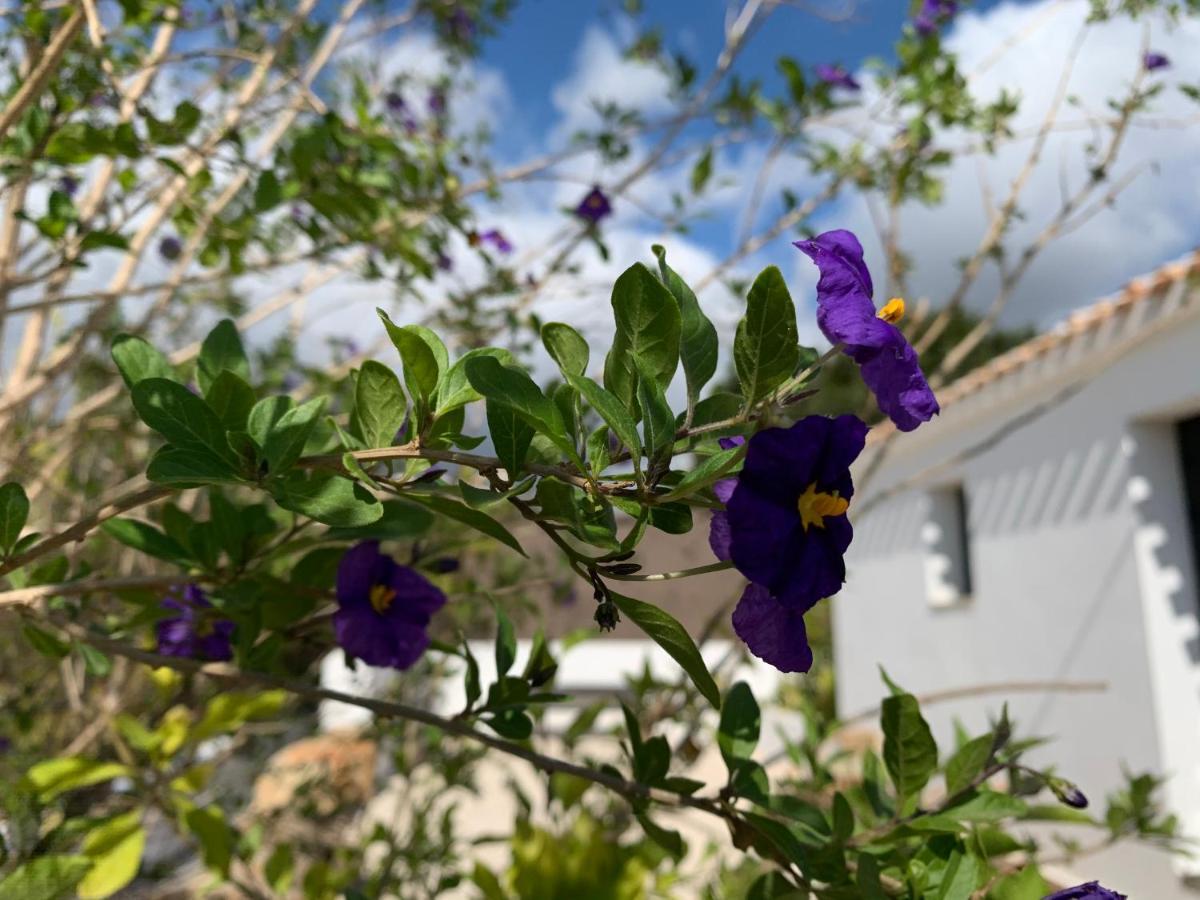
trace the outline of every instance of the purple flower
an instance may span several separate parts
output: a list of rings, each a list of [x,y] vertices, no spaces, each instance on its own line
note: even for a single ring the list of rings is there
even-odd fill
[[[440,88],[433,88],[429,93],[427,103],[429,111],[432,115],[439,116],[444,114],[447,109],[447,99],[445,91]]]
[[[1146,52],[1143,57],[1143,66],[1148,72],[1170,67],[1170,59],[1165,55],[1158,52]]]
[[[599,186],[593,186],[589,193],[581,200],[575,210],[576,215],[594,227],[602,220],[612,214],[612,207],[609,199]]]
[[[813,653],[808,641],[802,610],[788,606],[773,598],[767,589],[759,585],[753,584],[747,586],[732,615],[733,629],[755,656],[783,672],[808,672],[813,664]]]
[[[927,37],[937,32],[939,27],[951,19],[958,12],[958,5],[957,0],[923,0],[922,6],[914,20],[914,26],[918,33]]]
[[[459,6],[451,13],[447,23],[450,36],[461,43],[469,43],[475,35],[476,27],[476,22],[470,14]]]
[[[76,193],[79,187],[80,183],[79,179],[69,174],[65,174],[60,179],[56,188],[68,197],[73,197]]]
[[[160,242],[158,248],[160,254],[165,260],[172,261],[178,259],[182,252],[182,245],[178,238],[171,236],[166,236]]]
[[[717,442],[720,447],[725,450],[744,445],[746,441],[745,437],[737,434],[736,436],[719,438]]]
[[[794,242],[796,246],[811,258],[820,270],[817,292],[817,322],[823,334],[858,364],[864,381],[874,394],[880,408],[901,431],[911,431],[940,411],[940,407],[920,367],[916,352],[895,324],[904,314],[904,301],[896,297],[877,312],[872,300],[873,288],[860,243],[854,234],[844,229],[823,233],[812,240]]]
[[[862,88],[860,84],[843,66],[823,63],[815,65],[815,72],[819,80],[831,86],[842,87],[856,92]]]
[[[453,268],[453,260],[448,255],[441,251],[439,251],[436,256],[435,262],[438,269],[444,272],[450,272]]]
[[[767,589],[779,601],[804,613],[823,598],[837,593],[845,579],[844,555],[854,533],[845,514],[854,491],[849,468],[864,446],[867,426],[854,415],[836,417],[807,416],[787,428],[769,428],[755,434],[748,443],[744,465],[733,486],[722,484],[713,488],[719,499],[727,495],[725,514],[729,531],[728,558],[748,580]]]
[[[159,620],[156,625],[157,652],[162,655],[214,661],[231,659],[233,655],[231,641],[235,623],[222,617],[212,606],[203,590],[195,584],[187,584],[181,589],[177,587],[171,589],[161,602],[161,608],[177,611],[177,615]]]
[[[1096,881],[1086,883],[1065,889],[1046,896],[1043,900],[1127,900],[1127,896],[1103,887]]]
[[[11,751],[12,743],[11,739],[6,736],[0,735],[0,755],[3,755]]]
[[[496,229],[490,229],[490,230],[474,235],[471,243],[481,245],[491,244],[495,249],[501,253],[506,254],[513,252],[514,247],[502,233]]]
[[[391,91],[386,94],[384,99],[387,109],[395,114],[403,111],[407,108],[406,103],[403,97],[399,92]]]
[[[430,644],[427,628],[431,617],[446,601],[445,595],[418,572],[381,553],[378,541],[365,541],[349,549],[342,557],[337,574],[337,598],[339,607],[332,618],[336,642],[349,654],[373,666],[407,669],[417,661]]]

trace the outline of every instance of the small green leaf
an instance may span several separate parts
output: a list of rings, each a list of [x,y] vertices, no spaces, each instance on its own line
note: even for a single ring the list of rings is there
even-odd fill
[[[522,470],[526,457],[535,434],[534,430],[511,406],[488,398],[485,406],[488,428],[497,457],[501,462],[510,480],[517,478]]]
[[[988,790],[980,790],[972,792],[960,801],[944,810],[946,814],[961,822],[996,822],[1008,818],[1023,817],[1027,810],[1027,804],[1019,798],[1009,794]]]
[[[515,660],[517,647],[515,633],[512,622],[500,606],[494,604],[497,623],[497,631],[495,643],[495,655],[498,677],[503,678],[508,674]]]
[[[444,416],[450,411],[482,399],[481,395],[470,386],[466,373],[466,365],[469,360],[483,356],[493,357],[505,365],[515,365],[515,361],[510,351],[500,348],[487,347],[471,350],[466,353],[450,367],[440,385],[436,407],[436,413],[439,418]]]
[[[1042,900],[1052,889],[1036,865],[1030,864],[1020,870],[997,881],[988,895],[989,900]]]
[[[982,773],[992,757],[994,735],[990,733],[965,743],[950,759],[945,765],[945,776],[947,795],[952,796],[960,793],[969,787],[976,777]]]
[[[426,534],[434,523],[434,515],[424,508],[399,500],[384,500],[381,505],[384,511],[379,519],[372,523],[351,528],[334,528],[328,532],[327,537],[332,540],[410,540]]]
[[[271,484],[272,495],[281,507],[306,516],[328,525],[347,528],[368,525],[379,520],[383,514],[383,508],[379,501],[360,485],[345,478],[328,473],[314,473],[308,477],[295,475]]]
[[[204,865],[222,876],[228,875],[236,840],[236,836],[226,821],[224,814],[220,808],[214,805],[192,809],[184,815],[184,821],[188,830],[200,841]]]
[[[123,544],[155,558],[174,563],[187,563],[190,558],[188,553],[174,540],[150,524],[126,518],[114,518],[102,523],[101,529],[111,537]]]
[[[667,829],[654,823],[645,813],[638,813],[636,817],[647,837],[665,851],[673,859],[677,861],[682,859],[686,853],[686,844],[678,831]]]
[[[178,448],[202,451],[228,462],[233,463],[233,455],[226,438],[226,429],[217,415],[204,401],[176,382],[155,377],[139,381],[132,387],[132,400],[140,419]]]
[[[698,404],[700,392],[715,374],[718,363],[718,336],[714,325],[704,314],[693,291],[667,263],[665,249],[660,245],[654,245],[652,249],[658,259],[662,280],[679,305],[681,316],[680,353],[686,381],[689,413]]]
[[[249,384],[250,378],[250,365],[235,324],[231,319],[222,319],[210,332],[203,341],[197,361],[196,374],[197,382],[202,392],[207,395],[210,387],[222,371],[230,371]]]
[[[712,174],[713,160],[713,148],[709,144],[693,166],[690,178],[692,193],[696,195],[702,193]]]
[[[630,450],[635,470],[640,472],[640,460],[642,453],[641,441],[635,421],[617,397],[586,376],[567,375],[568,383],[580,393],[588,403],[605,422],[620,442]]]
[[[137,383],[148,378],[164,378],[170,380],[175,378],[173,368],[165,356],[142,338],[120,333],[112,342],[111,355],[126,385],[131,388]]]
[[[251,410],[247,422],[246,431],[260,448],[264,445],[268,436],[282,416],[292,409],[294,405],[290,396],[278,395],[265,398],[257,402]]]
[[[795,309],[782,274],[776,266],[770,266],[761,272],[749,291],[745,315],[738,325],[734,342],[735,366],[747,405],[756,403],[789,378],[795,370],[799,357]]]
[[[15,482],[8,482],[0,486],[0,556],[9,555],[17,543],[28,518],[30,504],[22,486]]]
[[[558,366],[564,377],[572,375],[581,376],[585,374],[590,357],[589,347],[586,340],[571,326],[563,323],[553,322],[543,325],[541,332],[542,342],[549,354]]]
[[[937,900],[970,900],[977,884],[979,872],[979,863],[976,857],[955,852],[951,857],[943,875],[940,886],[935,896]]]
[[[214,380],[206,393],[205,400],[228,430],[233,431],[245,430],[248,417],[256,402],[256,397],[253,388],[239,376],[228,370],[223,370]]]
[[[159,449],[152,458],[147,469],[147,478],[154,483],[190,486],[211,483],[227,483],[239,481],[238,473],[225,459],[215,455],[207,449],[180,448],[168,445]]]
[[[731,775],[739,762],[750,759],[759,740],[761,721],[760,709],[749,686],[744,682],[737,682],[728,692],[722,705],[718,736],[718,745]]]
[[[483,356],[470,360],[466,365],[467,378],[473,388],[490,401],[508,406],[531,427],[548,438],[570,458],[581,463],[573,443],[568,435],[559,409],[551,399],[545,396],[535,382],[521,369],[503,366],[496,358]]]
[[[881,724],[884,735],[884,761],[900,799],[902,809],[908,801],[916,801],[920,792],[936,768],[937,762],[937,747],[928,725],[921,714],[918,700],[909,693],[886,698],[882,704]]]
[[[714,708],[721,709],[720,693],[694,641],[679,622],[659,607],[611,592],[611,597],[619,610],[678,662],[702,694]]]
[[[642,413],[643,444],[647,458],[647,467],[653,479],[666,471],[672,458],[675,439],[675,420],[662,387],[654,378],[651,370],[641,357],[634,356],[634,365],[638,375],[636,394]]]
[[[262,445],[264,457],[272,474],[277,474],[289,468],[301,457],[304,447],[317,423],[322,415],[326,404],[325,398],[319,397],[287,411],[272,426]]]
[[[64,757],[35,763],[26,773],[25,777],[44,804],[65,792],[109,781],[115,778],[131,775],[129,768],[117,763],[97,761],[81,757]]]
[[[629,411],[633,409],[636,373],[633,367],[633,355],[641,357],[663,389],[669,384],[678,364],[681,322],[679,306],[669,291],[645,265],[636,263],[619,276],[613,288],[612,301],[616,323],[616,332],[612,347],[606,358],[604,373],[604,386],[620,400]]]
[[[666,493],[657,498],[658,503],[665,503],[688,496],[706,487],[727,476],[739,465],[744,451],[742,447],[733,447],[726,450],[721,450],[706,457],[694,468],[689,471]]]
[[[487,514],[440,494],[406,491],[405,499],[422,505],[439,515],[456,520],[504,544],[524,556],[527,555],[515,537],[502,525]]]
[[[355,410],[362,434],[366,448],[386,447],[391,445],[407,414],[407,402],[398,378],[390,368],[372,360],[364,362],[358,374],[355,389]]]
[[[22,632],[27,641],[37,652],[46,657],[55,660],[65,658],[70,652],[69,646],[52,634],[32,624],[23,624]]]
[[[401,327],[395,325],[381,308],[377,310],[392,342],[400,354],[406,384],[415,404],[423,417],[430,409],[429,402],[437,390],[442,371],[448,367],[448,356],[444,346],[436,336],[427,329],[413,325]]]
[[[116,816],[88,832],[82,844],[82,853],[93,861],[93,866],[77,887],[79,900],[98,900],[111,896],[131,882],[137,874],[146,842],[146,833],[140,822],[142,810],[135,810]]]

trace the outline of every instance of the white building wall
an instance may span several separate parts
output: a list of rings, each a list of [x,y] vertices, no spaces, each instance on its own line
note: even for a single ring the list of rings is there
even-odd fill
[[[857,533],[848,555],[848,584],[833,606],[840,709],[848,714],[877,704],[883,692],[876,663],[914,694],[1013,681],[1103,681],[1104,693],[1011,693],[933,705],[926,712],[943,747],[951,746],[955,718],[978,734],[1006,699],[1019,731],[1055,739],[1036,758],[1054,763],[1102,808],[1104,795],[1121,783],[1120,765],[1169,776],[1168,800],[1190,834],[1200,837],[1200,640],[1197,627],[1197,590],[1171,421],[1200,412],[1200,322],[1193,319],[1159,331],[1125,357],[1090,375],[1087,384],[1075,392],[1078,367],[1039,381],[1029,374],[987,387],[912,434],[896,436],[881,467],[850,507]],[[931,488],[963,483],[968,501],[973,596],[957,603],[930,603],[927,588]],[[1138,849],[1081,860],[1081,874],[1104,879],[1134,897],[1192,897],[1160,854]],[[1037,416],[1029,408],[1067,396]],[[885,497],[863,515],[853,516],[874,497]]]

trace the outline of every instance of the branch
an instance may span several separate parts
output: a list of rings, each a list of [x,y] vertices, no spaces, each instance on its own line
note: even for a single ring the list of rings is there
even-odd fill
[[[85,24],[85,17],[82,9],[76,9],[56,33],[35,67],[0,114],[0,142],[4,139],[11,127],[42,92],[65,53]]]

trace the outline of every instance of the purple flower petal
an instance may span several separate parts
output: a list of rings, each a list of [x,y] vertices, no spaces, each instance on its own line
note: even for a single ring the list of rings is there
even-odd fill
[[[842,65],[833,65],[821,62],[814,67],[815,74],[819,80],[832,86],[845,88],[856,92],[862,88],[860,84]]]
[[[1098,881],[1093,881],[1087,883],[1068,888],[1046,896],[1043,900],[1127,900],[1126,895],[1108,889],[1100,885]]]
[[[340,561],[337,574],[336,587],[338,601],[342,606],[357,605],[365,605],[369,607],[369,595],[371,586],[377,583],[377,571],[382,565],[381,561],[385,559],[380,552],[378,541],[364,541],[347,550]]]
[[[580,202],[575,210],[575,214],[593,226],[597,224],[612,213],[612,207],[609,198],[598,186],[594,186],[591,190]]]
[[[156,623],[157,652],[162,655],[216,661],[232,659],[232,640],[235,624],[221,616],[212,606],[204,592],[196,584],[189,584],[181,588],[173,588],[160,602],[161,607],[180,613],[160,620]]]
[[[734,436],[718,438],[718,445],[723,449],[732,449],[735,447],[744,445],[746,441],[746,437],[739,435]]]
[[[716,558],[722,561],[729,561],[731,557],[731,531],[727,514],[723,511],[714,511],[711,516],[709,536],[709,545]]]
[[[802,612],[784,606],[771,596],[765,588],[751,583],[745,590],[732,616],[734,630],[754,655],[783,672],[808,672],[812,666],[813,656],[808,640]]]
[[[1148,71],[1154,71],[1170,67],[1170,61],[1168,57],[1162,53],[1150,51],[1144,54],[1143,59],[1143,66]]]

